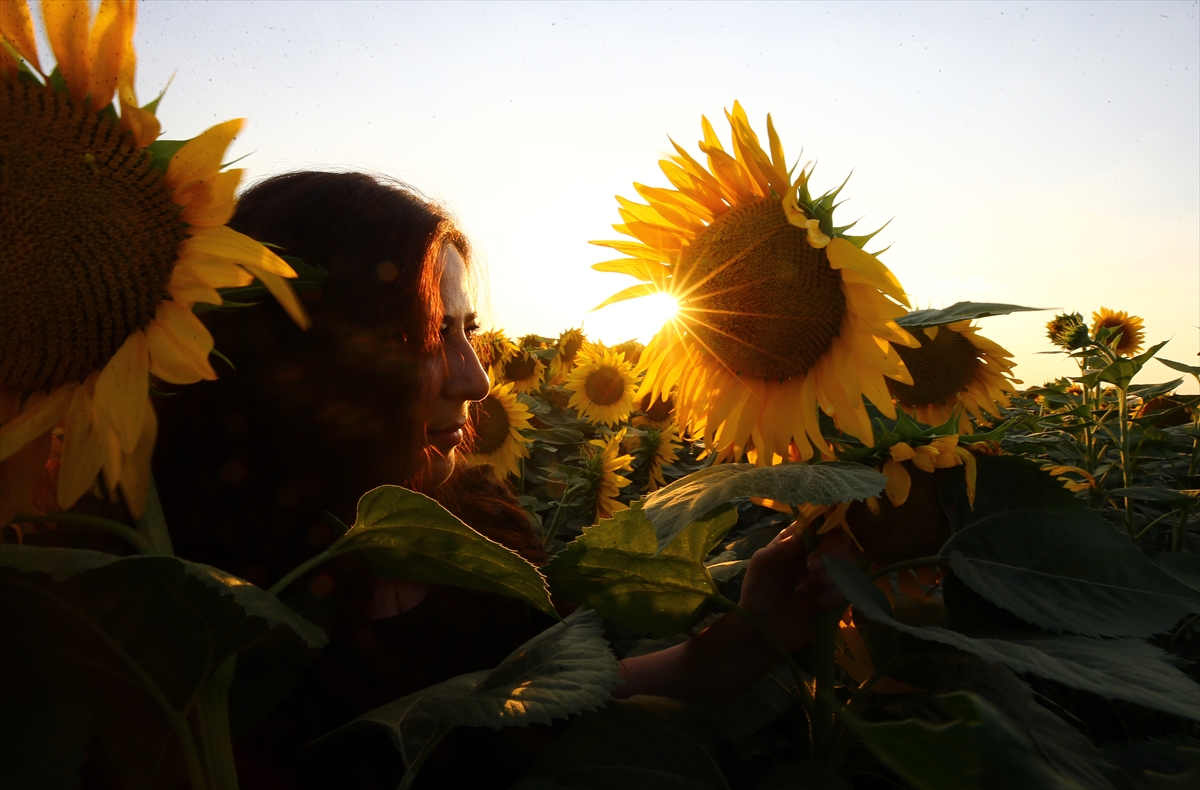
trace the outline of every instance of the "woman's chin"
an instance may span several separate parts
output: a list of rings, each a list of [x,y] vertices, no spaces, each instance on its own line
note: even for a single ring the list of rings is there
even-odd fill
[[[453,471],[455,463],[455,454],[452,452],[445,455],[437,454],[431,454],[428,460],[427,473],[428,484],[430,488],[436,487],[447,480]]]

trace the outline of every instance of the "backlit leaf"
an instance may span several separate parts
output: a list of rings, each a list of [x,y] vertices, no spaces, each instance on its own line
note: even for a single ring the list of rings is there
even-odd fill
[[[947,308],[916,310],[898,318],[896,322],[907,329],[916,329],[950,324],[961,321],[1028,311],[1042,311],[1050,308],[1037,308],[997,303],[978,303],[965,301],[956,303]]]

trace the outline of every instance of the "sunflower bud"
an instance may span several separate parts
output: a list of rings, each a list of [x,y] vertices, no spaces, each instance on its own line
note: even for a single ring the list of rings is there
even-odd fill
[[[1056,315],[1047,325],[1047,334],[1052,343],[1067,350],[1074,350],[1084,347],[1090,339],[1087,327],[1081,315],[1077,313]]]

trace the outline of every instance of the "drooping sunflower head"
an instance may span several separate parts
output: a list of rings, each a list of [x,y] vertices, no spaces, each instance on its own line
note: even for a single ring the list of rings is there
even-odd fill
[[[898,347],[897,351],[911,375],[911,384],[888,379],[887,388],[905,411],[927,425],[941,425],[949,419],[956,408],[961,406],[959,429],[966,434],[972,430],[967,414],[981,420],[986,413],[999,415],[998,405],[1006,408],[1010,402],[1008,393],[1020,382],[1010,377],[1014,363],[1010,353],[997,344],[981,336],[969,320],[946,325],[918,330],[914,333],[920,344],[917,348]]]
[[[675,404],[672,398],[664,399],[650,395],[643,395],[637,403],[637,411],[642,413],[634,417],[633,423],[635,427],[663,429],[674,422],[673,417]]]
[[[1143,319],[1123,311],[1114,311],[1102,306],[1098,312],[1093,312],[1093,323],[1092,332],[1094,336],[1102,329],[1108,329],[1113,333],[1105,342],[1111,346],[1115,341],[1114,348],[1119,355],[1132,356],[1141,351],[1144,339],[1143,326]]]
[[[572,328],[563,332],[556,341],[554,346],[556,354],[551,361],[550,372],[552,383],[561,383],[574,365],[578,354],[588,342],[581,329]]]
[[[1090,339],[1087,326],[1079,313],[1057,314],[1046,326],[1048,336],[1052,343],[1066,350],[1075,350],[1083,347]]]
[[[470,433],[465,463],[472,465],[487,463],[492,465],[495,476],[502,480],[508,475],[520,475],[519,463],[520,459],[529,457],[528,446],[532,441],[522,432],[532,430],[530,410],[516,397],[513,383],[496,383],[494,372],[489,370],[490,391],[483,400],[470,403],[468,410]]]
[[[632,470],[633,455],[621,453],[620,448],[627,429],[623,429],[606,438],[594,439],[582,447],[583,476],[589,483],[587,495],[592,505],[596,520],[611,517],[614,512],[628,509],[628,505],[618,500],[620,489],[629,485],[631,480],[619,473]]]
[[[632,367],[618,351],[595,344],[579,353],[576,366],[568,375],[564,387],[572,393],[568,405],[578,410],[580,415],[592,423],[613,426],[627,419],[632,409],[636,382]]]
[[[847,226],[834,226],[833,209],[839,189],[812,198],[807,168],[793,178],[769,115],[768,148],[764,150],[739,104],[726,116],[732,128],[732,149],[726,150],[707,119],[702,119],[704,138],[698,145],[709,161],[707,167],[675,143],[676,156],[659,164],[674,189],[634,186],[647,204],[617,198],[624,223],[613,227],[637,241],[596,241],[631,257],[594,265],[597,270],[627,273],[643,282],[608,299],[604,304],[660,292],[668,293],[680,304],[677,314],[648,344],[638,367],[648,371],[639,393],[664,396],[675,388],[679,423],[704,432],[706,442],[726,458],[754,448],[763,463],[785,454],[794,439],[806,458],[825,445],[816,411],[821,408],[842,429],[869,442],[872,431],[863,400],[864,395],[886,413],[895,414],[883,377],[909,381],[904,366],[891,344],[918,344],[893,320],[904,313],[905,296],[896,278],[872,255],[861,249],[871,236],[850,236]]]
[[[131,512],[139,517],[149,484],[149,462],[157,424],[148,399],[149,376],[181,385],[217,377],[208,360],[213,338],[192,312],[194,303],[222,304],[218,288],[248,285],[257,277],[303,327],[308,317],[283,278],[296,276],[289,266],[263,245],[227,227],[242,170],[221,170],[225,150],[243,125],[240,120],[225,122],[187,142],[156,141],[160,128],[154,113],[157,101],[139,108],[134,91],[135,56],[132,40],[136,10],[134,2],[104,2],[93,19],[89,2],[43,3],[42,14],[57,64],[48,77],[42,68],[28,5],[22,0],[6,0],[0,8],[0,181],[5,192],[0,211],[0,388],[22,403],[18,415],[0,428],[0,463],[65,419],[64,450],[57,486],[59,506],[70,507],[90,487],[101,469],[111,493],[120,489]]]
[[[522,393],[530,393],[538,391],[543,381],[546,368],[545,364],[538,356],[528,349],[514,346],[514,350],[499,363],[503,381],[513,384],[515,392]]]

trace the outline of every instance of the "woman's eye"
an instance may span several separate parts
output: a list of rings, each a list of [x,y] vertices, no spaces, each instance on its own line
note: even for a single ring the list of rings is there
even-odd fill
[[[481,330],[481,327],[477,325],[470,325],[464,330],[467,337],[472,338],[478,334]]]

